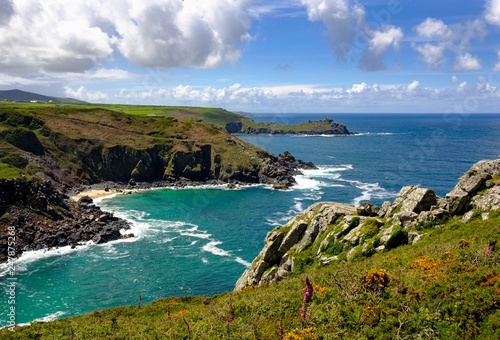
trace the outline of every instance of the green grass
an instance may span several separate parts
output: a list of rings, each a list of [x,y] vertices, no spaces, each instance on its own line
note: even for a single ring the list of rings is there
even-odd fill
[[[11,165],[3,163],[0,163],[0,179],[8,179],[19,178],[21,174],[19,169]]]
[[[259,155],[267,153],[261,149],[242,141],[222,130],[215,123],[226,117],[242,117],[221,109],[203,108],[116,105],[16,103],[0,102],[0,109],[0,149],[0,162],[5,164],[4,178],[18,177],[22,174],[28,176],[44,170],[33,157],[28,165],[19,156],[32,152],[21,142],[26,139],[17,136],[23,132],[36,142],[33,133],[40,142],[47,155],[58,161],[60,169],[84,183],[101,182],[105,167],[102,163],[102,155],[107,155],[109,150],[118,146],[126,150],[128,156],[118,168],[123,169],[134,168],[135,164],[123,163],[138,157],[147,157],[146,153],[160,152],[163,158],[167,159],[177,151],[197,151],[201,145],[211,144],[213,157],[217,154],[222,170],[230,163],[233,169],[254,169],[260,165]],[[215,125],[198,122],[200,117],[209,117]],[[228,139],[232,139],[234,143],[228,143]],[[38,143],[27,143],[32,146]]]
[[[314,291],[312,302],[308,304],[304,320],[300,314],[305,285],[302,274],[259,288],[248,288],[236,293],[226,293],[210,297],[188,297],[164,299],[144,306],[127,306],[101,311],[96,311],[83,316],[67,318],[49,323],[35,323],[29,327],[17,328],[15,334],[3,328],[0,337],[7,339],[70,339],[122,339],[129,338],[164,339],[279,339],[280,323],[287,339],[298,339],[299,332],[312,334],[313,339],[492,339],[500,337],[500,250],[491,245],[500,240],[500,214],[494,212],[494,217],[486,221],[476,220],[464,225],[457,219],[450,219],[444,226],[430,230],[415,246],[408,245],[353,262],[333,263],[327,266],[305,265],[304,269],[313,283]],[[369,283],[375,280],[372,273],[386,273],[390,279],[380,289]],[[226,322],[232,311],[236,314],[233,323]]]

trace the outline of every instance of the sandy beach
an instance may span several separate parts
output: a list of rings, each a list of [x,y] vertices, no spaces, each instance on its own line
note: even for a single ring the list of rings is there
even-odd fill
[[[99,199],[117,194],[117,193],[121,193],[122,191],[111,189],[107,190],[101,189],[93,189],[89,190],[86,190],[81,192],[76,195],[70,197],[72,200],[77,201],[81,198],[85,196],[89,196],[90,197],[94,200]]]

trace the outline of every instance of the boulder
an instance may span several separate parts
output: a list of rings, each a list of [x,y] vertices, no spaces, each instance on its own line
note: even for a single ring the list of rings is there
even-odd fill
[[[378,216],[380,209],[379,207],[371,203],[367,202],[362,202],[361,206],[357,207],[357,211],[358,215],[371,217]]]
[[[464,175],[460,177],[458,182],[452,190],[446,195],[446,199],[449,212],[454,215],[463,213],[467,211],[472,207],[471,200],[479,191],[488,186],[487,181],[494,177],[500,176],[500,159],[494,160],[485,160],[478,162],[471,167]],[[486,207],[491,206],[496,206],[495,203],[496,190],[492,194],[485,198],[485,201],[479,199],[478,206],[482,206]]]
[[[488,190],[483,194],[475,196],[472,200],[472,206],[477,209],[480,209],[485,211],[494,210],[500,210],[500,186],[498,185],[493,187]]]
[[[400,191],[392,206],[393,208],[400,207],[400,212],[413,212],[418,214],[422,211],[427,211],[431,209],[431,207],[437,204],[437,197],[432,190],[415,186],[404,186]]]

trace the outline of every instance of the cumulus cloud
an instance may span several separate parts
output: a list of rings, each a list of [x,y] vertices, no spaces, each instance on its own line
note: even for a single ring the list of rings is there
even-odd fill
[[[475,71],[481,69],[481,64],[479,58],[475,56],[473,56],[469,53],[464,53],[466,54],[461,54],[457,55],[457,59],[456,63],[455,68],[458,71]]]
[[[420,86],[420,82],[416,80],[415,80],[407,86],[407,89],[409,93],[414,92],[418,90]]]
[[[383,60],[390,47],[397,47],[403,36],[403,31],[399,28],[388,24],[386,18],[382,21],[380,15],[373,16],[379,20],[372,20],[367,23],[367,13],[365,7],[356,0],[301,0],[306,7],[309,20],[323,22],[330,39],[330,44],[338,61],[352,61],[355,54],[362,54],[359,63],[359,67],[364,70],[373,71],[385,69]],[[390,13],[388,17],[390,20]]]
[[[127,7],[119,6],[119,11],[113,11],[118,33],[122,36],[118,43],[119,49],[125,57],[140,66],[168,68],[182,66],[214,67],[224,62],[235,62],[240,56],[239,47],[244,40],[249,38],[248,31],[251,25],[248,13],[244,10],[250,1],[246,0],[190,1],[166,0],[157,0],[149,3],[145,6],[135,1],[129,0]]]
[[[418,41],[411,44],[412,48],[418,52],[422,61],[430,67],[442,66],[447,60],[445,57],[446,52],[455,54],[457,62],[454,68],[457,71],[467,71],[481,69],[481,63],[478,57],[474,57],[468,52],[471,48],[471,42],[482,39],[486,34],[485,24],[480,20],[474,20],[451,25],[447,25],[441,20],[433,18],[428,18],[412,29],[417,33]]]
[[[500,0],[487,0],[486,3],[485,17],[488,22],[492,24],[499,25],[500,25]]]
[[[426,43],[424,44],[412,44],[412,46],[416,51],[420,53],[421,58],[425,63],[429,65],[436,66],[440,65],[445,62],[444,52],[445,48],[444,44],[438,44]]]
[[[403,37],[403,33],[401,29],[394,26],[383,26],[380,31],[373,31],[368,46],[363,53],[360,62],[360,68],[366,70],[371,71],[382,70],[386,68],[384,64],[384,58],[390,47],[398,48]]]
[[[215,107],[223,107],[230,110],[241,111],[264,112],[268,113],[277,112],[332,112],[332,108],[340,112],[445,112],[456,109],[462,102],[471,100],[480,102],[485,107],[477,108],[485,112],[489,110],[496,110],[500,90],[488,83],[487,79],[481,79],[476,83],[461,82],[455,75],[452,79],[453,84],[447,88],[429,88],[422,85],[420,81],[414,80],[408,83],[390,84],[371,84],[366,82],[356,83],[340,88],[326,88],[311,84],[288,84],[264,87],[247,87],[238,83],[224,87],[181,85],[151,89],[125,88],[112,92],[93,91],[81,86],[65,88],[65,95],[83,100],[111,103],[166,105],[201,105]]]
[[[431,18],[427,18],[427,19],[415,27],[415,30],[419,36],[424,38],[431,39],[436,39],[441,40],[446,38],[450,36],[451,32],[448,26],[442,21],[437,19]]]
[[[248,31],[251,25],[250,18],[245,9],[251,0],[184,1],[176,0],[156,0],[145,3],[131,0],[102,0],[88,1],[78,0],[67,2],[48,0],[17,1],[13,7],[11,0],[0,0],[0,56],[0,71],[7,70],[11,73],[25,74],[42,70],[48,72],[82,72],[98,66],[115,53],[119,53],[136,65],[159,68],[171,68],[180,66],[213,67],[225,62],[233,62],[239,59],[241,42],[248,38]]]

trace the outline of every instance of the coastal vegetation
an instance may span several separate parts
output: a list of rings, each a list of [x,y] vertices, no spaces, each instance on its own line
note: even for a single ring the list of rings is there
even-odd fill
[[[459,216],[427,231],[420,241],[413,245],[406,245],[365,258],[336,262],[323,266],[314,263],[304,266],[303,272],[291,274],[287,279],[241,290],[208,297],[176,297],[161,300],[145,305],[125,306],[45,323],[35,322],[30,326],[16,328],[14,333],[5,328],[0,333],[4,339],[112,339],[141,337],[147,339],[330,339],[492,339],[500,337],[500,251],[496,245],[500,238],[500,212],[492,211],[488,220],[476,217],[464,224]],[[312,297],[304,314],[302,310],[306,285],[302,274],[306,272],[313,287]]]
[[[492,339],[500,337],[500,160],[479,162],[466,172],[446,198],[438,198],[432,190],[410,186],[402,188],[396,200],[378,207],[366,202],[360,206],[327,202],[317,203],[285,225],[271,231],[265,239],[264,248],[238,282],[234,292],[222,292],[214,296],[172,297],[144,305],[138,295],[136,305],[118,307],[45,323],[35,321],[31,325],[3,328],[0,333],[2,339],[327,339]],[[77,104],[1,103],[0,111],[0,248],[6,249],[8,226],[15,226],[19,241],[15,252],[68,245],[76,246],[82,241],[106,242],[121,237],[119,230],[127,228],[126,222],[99,210],[87,196],[74,203],[65,195],[77,187],[109,181],[127,188],[136,187],[139,183],[181,185],[200,183],[261,183],[290,185],[296,168],[314,165],[296,161],[288,151],[277,157],[266,151],[244,142],[227,131],[244,126],[246,118],[221,109]],[[4,251],[0,259],[5,262],[7,255]],[[231,121],[236,115],[240,121]]]

